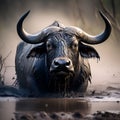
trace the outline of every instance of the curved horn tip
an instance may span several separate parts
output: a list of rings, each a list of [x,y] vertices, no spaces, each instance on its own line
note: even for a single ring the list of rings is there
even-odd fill
[[[109,30],[113,29],[111,27],[111,23],[107,16],[102,12],[104,11],[99,10],[99,13],[105,22],[107,25],[108,23],[109,29]]]
[[[100,16],[104,19],[107,18],[103,12],[99,10],[99,12]]]
[[[101,15],[105,14],[100,10],[99,9],[99,14]]]
[[[27,11],[27,12],[22,15],[17,24],[17,28],[19,28],[22,23],[27,16],[30,12],[30,10]]]
[[[106,20],[110,23],[109,19],[107,17],[103,12],[104,11],[99,10],[99,13],[104,20],[108,19]]]
[[[29,14],[31,10],[29,10],[25,13]]]
[[[30,13],[30,10],[29,10],[22,16],[25,17]]]

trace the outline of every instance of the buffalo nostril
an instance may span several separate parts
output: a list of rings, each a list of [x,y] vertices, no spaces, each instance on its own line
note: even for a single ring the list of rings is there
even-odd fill
[[[59,63],[56,59],[54,62],[54,65],[59,66]]]
[[[68,66],[70,65],[70,61],[67,61],[65,65]]]

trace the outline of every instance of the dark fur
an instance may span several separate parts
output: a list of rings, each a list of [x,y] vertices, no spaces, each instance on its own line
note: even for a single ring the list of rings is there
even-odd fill
[[[54,93],[68,91],[68,92],[72,91],[76,92],[80,92],[82,93],[86,91],[88,85],[88,81],[91,81],[91,72],[89,64],[87,58],[91,58],[94,57],[99,58],[99,56],[97,52],[93,47],[85,45],[80,40],[79,41],[75,35],[64,32],[64,30],[60,30],[62,31],[51,34],[45,38],[45,42],[35,45],[28,44],[24,42],[22,42],[18,45],[16,53],[16,58],[15,63],[16,61],[16,66],[17,80],[21,89],[24,89],[28,91],[35,96],[39,96],[39,95],[51,92]],[[74,66],[74,70],[73,72],[69,72],[69,70],[67,76],[60,76],[55,72],[50,73],[50,68],[52,63],[54,59],[59,57],[63,57],[68,58],[72,61],[73,68]],[[59,24],[51,24],[53,25],[60,26]],[[76,45],[77,42],[78,44],[77,48]],[[76,43],[74,43],[75,40]]]

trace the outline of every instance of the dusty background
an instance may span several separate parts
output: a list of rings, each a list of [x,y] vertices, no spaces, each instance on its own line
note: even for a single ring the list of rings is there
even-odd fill
[[[21,41],[17,34],[16,29],[16,25],[18,20],[22,14],[29,10],[31,10],[30,14],[29,15],[25,20],[24,25],[25,28],[28,32],[33,33],[37,32],[53,22],[53,21],[57,20],[64,24],[66,26],[68,26],[73,25],[81,28],[88,33],[94,35],[99,34],[104,28],[104,23],[102,19],[101,19],[99,15],[98,10],[102,10],[105,11],[100,1],[101,0],[91,0],[93,1],[87,0],[42,0],[19,0],[21,1],[13,0],[0,0],[0,53],[3,57],[4,59],[7,55],[8,56],[6,60],[5,59],[5,64],[4,68],[1,73],[5,75],[5,83],[10,85],[15,81],[11,78],[15,77],[14,63],[16,48],[17,44]],[[90,59],[91,68],[92,72],[92,85],[108,85],[113,84],[118,86],[116,87],[120,87],[120,46],[120,33],[119,25],[120,21],[120,16],[119,12],[120,10],[119,5],[120,7],[120,1],[118,0],[104,0],[103,4],[105,8],[110,14],[105,14],[108,16],[112,23],[113,28],[112,33],[108,40],[100,45],[96,45],[94,46],[97,50],[101,57],[100,61],[97,61],[97,59]]]

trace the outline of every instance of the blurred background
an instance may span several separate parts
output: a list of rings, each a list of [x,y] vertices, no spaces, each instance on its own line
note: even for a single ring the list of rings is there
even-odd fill
[[[30,14],[29,15],[25,20],[24,24],[24,28],[30,33],[35,33],[41,30],[45,27],[51,24],[56,20],[57,20],[66,26],[75,26],[79,27],[88,33],[94,35],[101,33],[104,29],[104,23],[100,16],[98,11],[100,10],[104,12],[104,14],[108,17],[112,24],[112,33],[108,40],[101,44],[92,46],[97,50],[101,58],[99,62],[97,59],[91,59],[89,60],[91,65],[92,77],[92,84],[89,86],[94,85],[105,85],[114,84],[120,87],[120,46],[120,25],[119,27],[120,21],[120,13],[119,15],[120,9],[120,0],[84,0],[33,0],[18,0],[20,1],[14,0],[0,0],[0,62],[2,63],[0,66],[0,77],[1,81],[4,81],[4,83],[9,85],[13,84],[14,81],[16,77],[15,72],[15,66],[14,62],[15,58],[16,48],[20,41],[21,41],[17,34],[16,29],[16,25],[21,15],[22,15],[29,10],[31,10]]]

